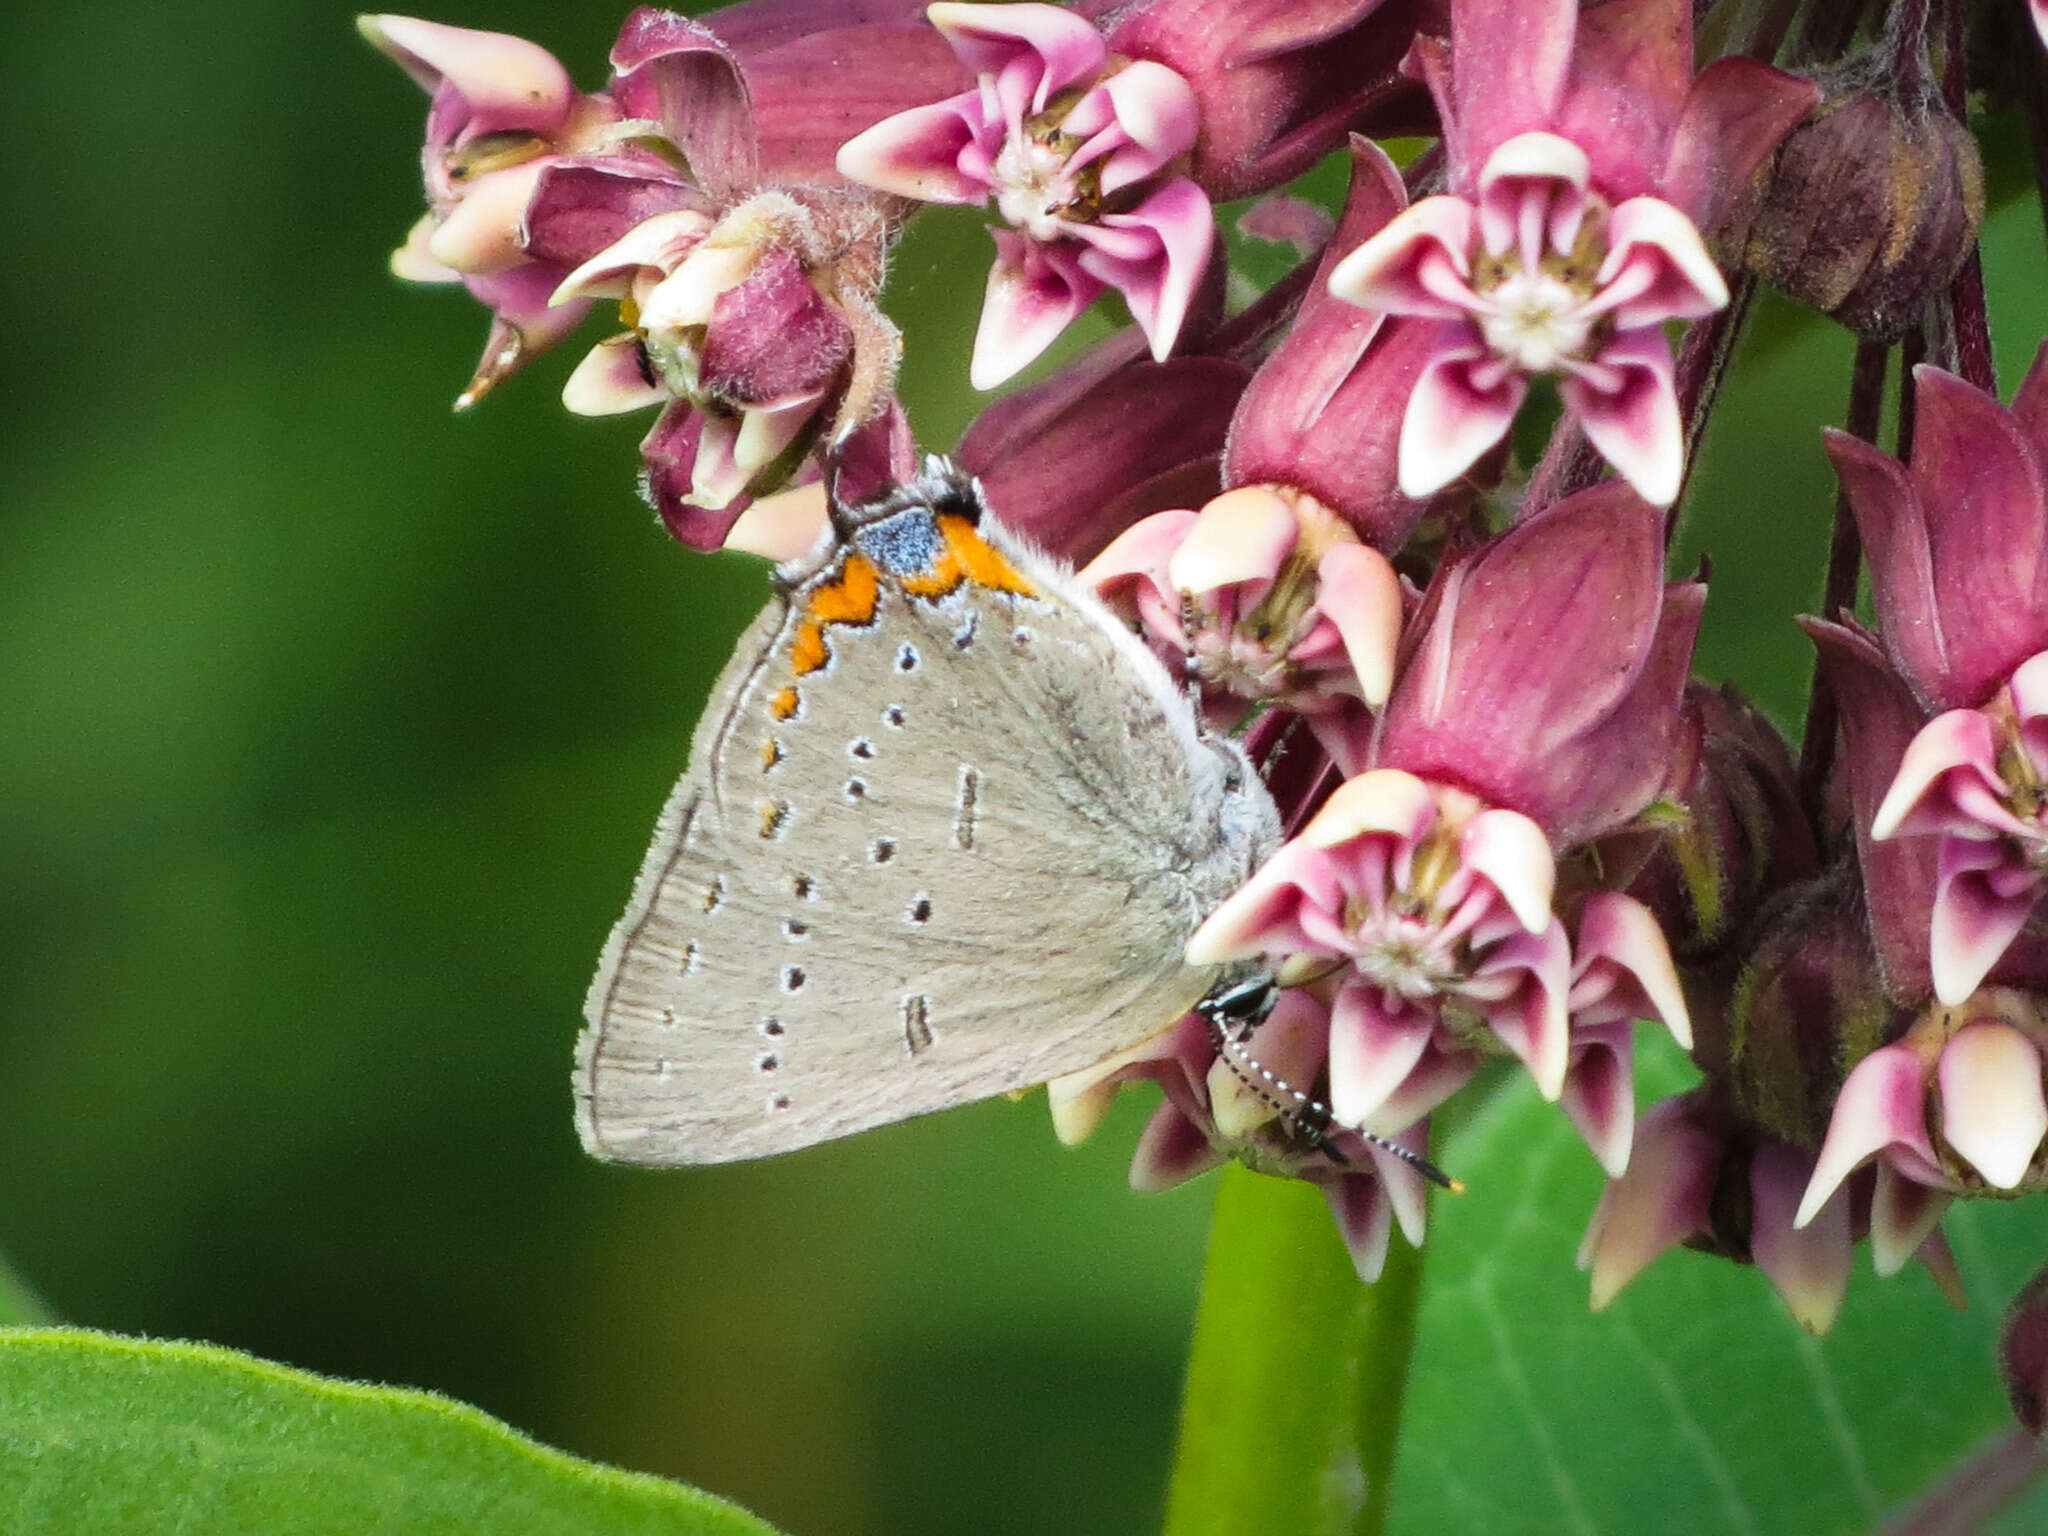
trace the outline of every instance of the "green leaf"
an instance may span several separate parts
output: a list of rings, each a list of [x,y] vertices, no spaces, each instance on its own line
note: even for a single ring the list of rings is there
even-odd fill
[[[1191,1360],[1166,1526],[1168,1536],[1231,1536],[1243,1532],[1283,1528],[1294,1536],[1368,1536],[1383,1525],[1422,1270],[1420,1253],[1395,1240],[1378,1284],[1361,1286],[1321,1195],[1312,1185],[1263,1177],[1234,1164],[1222,1170]]]
[[[276,1532],[440,1536],[773,1536],[770,1527],[728,1503],[678,1484],[588,1463],[538,1445],[474,1408],[429,1394],[332,1381],[211,1346],[149,1342],[76,1330],[0,1330],[0,1528],[15,1536],[189,1532],[217,1536]]]
[[[1817,1340],[1801,1330],[1759,1271],[1681,1249],[1656,1260],[1604,1313],[1593,1315],[1574,1254],[1602,1178],[1559,1111],[1518,1078],[1443,1149],[1471,1192],[1435,1208],[1428,1241],[1430,1282],[1423,1300],[1388,1530],[1396,1536],[1443,1532],[1743,1532],[1805,1536],[1867,1531],[2012,1424],[1991,1360],[2001,1310],[2048,1249],[2036,1203],[1959,1202],[1945,1222],[1970,1298],[1966,1311],[1952,1310],[1920,1267],[1881,1281],[1860,1246],[1848,1298],[1831,1333]],[[1644,1088],[1670,1089],[1684,1071],[1669,1050],[1652,1050],[1638,1073]]]

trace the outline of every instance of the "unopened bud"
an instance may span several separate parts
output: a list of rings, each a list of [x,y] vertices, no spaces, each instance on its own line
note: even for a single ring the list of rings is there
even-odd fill
[[[1894,340],[1914,322],[1925,300],[1953,279],[1975,240],[1984,210],[1983,169],[1974,140],[1932,91],[1892,81],[1888,61],[1867,54],[1821,80],[1828,93],[1812,119],[1789,135],[1781,149],[1750,232],[1745,264],[1767,282],[1871,340]]]

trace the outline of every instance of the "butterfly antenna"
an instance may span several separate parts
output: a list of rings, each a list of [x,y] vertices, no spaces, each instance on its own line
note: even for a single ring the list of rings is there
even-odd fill
[[[1223,1060],[1237,1078],[1302,1130],[1317,1148],[1342,1165],[1346,1161],[1328,1139],[1328,1130],[1335,1122],[1331,1108],[1271,1072],[1250,1053],[1242,1039],[1224,1028],[1214,1012],[1203,1010]],[[1364,1140],[1408,1164],[1428,1180],[1452,1193],[1464,1193],[1464,1184],[1446,1174],[1432,1162],[1407,1147],[1359,1127],[1345,1127]]]

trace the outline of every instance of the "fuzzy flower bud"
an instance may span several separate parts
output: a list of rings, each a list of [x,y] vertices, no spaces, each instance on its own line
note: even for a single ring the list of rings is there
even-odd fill
[[[1949,284],[1974,244],[1984,211],[1983,171],[1975,141],[1931,88],[1900,86],[1890,60],[1872,52],[1825,77],[1826,98],[1812,119],[1786,138],[1751,228],[1745,263],[1765,281],[1871,340],[1895,340],[1916,320],[1927,298]]]

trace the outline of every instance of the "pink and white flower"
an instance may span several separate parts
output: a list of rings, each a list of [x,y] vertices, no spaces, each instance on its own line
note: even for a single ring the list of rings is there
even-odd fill
[[[1872,1230],[1881,1274],[1895,1270],[1935,1225],[1953,1195],[1982,1190],[2009,1191],[2043,1186],[2042,1143],[2048,1132],[2048,1090],[2044,1090],[2043,1048],[2048,1036],[2034,998],[2003,988],[1985,988],[1960,1008],[1932,1007],[1915,1020],[1902,1038],[1863,1057],[1844,1081],[1796,1221],[1804,1226],[1854,1169],[1876,1162]]]
[[[1197,135],[1196,99],[1184,78],[1157,62],[1113,59],[1094,25],[1069,10],[1038,3],[991,5],[940,3],[929,7],[930,20],[978,77],[974,90],[885,119],[843,145],[836,163],[846,179],[922,201],[995,207],[1005,226],[992,232],[998,247],[969,372],[976,388],[991,389],[1030,363],[1106,288],[1121,292],[1158,360],[1171,352],[1209,261],[1215,231],[1208,197],[1179,170]]]
[[[1370,721],[1365,711],[1383,705],[1391,689],[1403,611],[1402,586],[1390,563],[1313,498],[1281,486],[1245,486],[1224,493],[1197,511],[1171,510],[1151,515],[1121,535],[1080,573],[1112,606],[1132,618],[1171,664],[1181,664],[1204,688],[1233,700],[1277,703],[1305,714],[1331,756],[1348,772],[1362,768]]]
[[[1663,507],[1675,499],[1683,479],[1683,439],[1664,324],[1707,316],[1727,304],[1728,290],[1702,236],[1724,199],[1818,99],[1817,89],[1749,59],[1727,59],[1693,80],[1689,0],[1618,0],[1582,13],[1575,0],[1456,0],[1449,44],[1418,42],[1417,55],[1445,126],[1451,192],[1421,200],[1343,260],[1328,280],[1332,293],[1364,307],[1438,321],[1437,345],[1406,406],[1400,448],[1401,490],[1419,498],[1450,484],[1505,435],[1534,375],[1552,374],[1591,442],[1646,500]]]
[[[392,258],[392,271],[401,278],[422,283],[462,283],[492,311],[491,328],[479,366],[455,404],[462,410],[574,329],[588,306],[550,307],[549,299],[567,268],[534,258],[523,246],[521,221],[543,173],[563,158],[610,147],[621,112],[608,94],[576,92],[565,68],[548,51],[524,39],[395,15],[366,15],[357,20],[363,37],[398,64],[432,97],[421,160],[429,207]]]
[[[1915,419],[1910,467],[1845,434],[1829,434],[1828,444],[1868,552],[1880,641],[1887,661],[1923,711],[1938,711],[1885,766],[1893,775],[1870,815],[1868,835],[1875,842],[1931,836],[1938,851],[1928,945],[1935,993],[1944,1004],[1959,1005],[1989,975],[2035,913],[2048,878],[2048,527],[2048,347],[2042,349],[2010,408],[1952,375],[1926,367],[1914,371]]]

